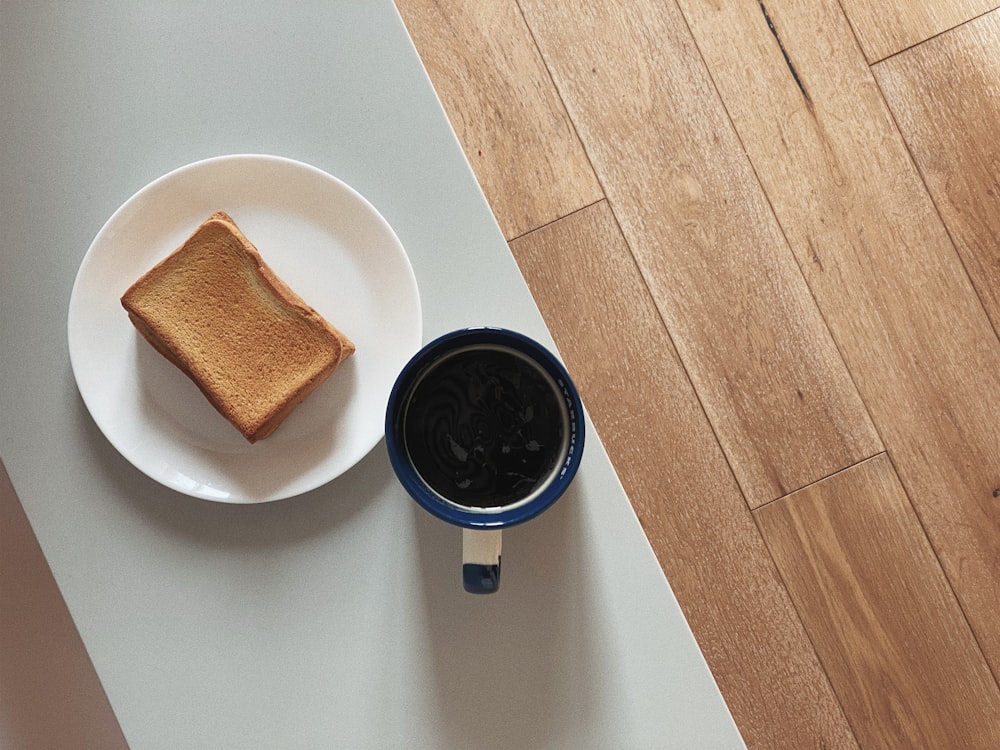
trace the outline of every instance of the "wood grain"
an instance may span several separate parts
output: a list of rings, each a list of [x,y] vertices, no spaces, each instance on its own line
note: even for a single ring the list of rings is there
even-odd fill
[[[637,3],[625,14],[614,0],[578,2],[525,0],[521,7],[584,144],[648,286],[750,505],[757,506],[879,451],[882,447],[706,72],[686,26],[674,4]]]
[[[974,746],[996,726],[995,703],[969,641],[970,628],[995,676],[1000,673],[1000,504],[992,492],[1000,487],[1000,363],[997,340],[968,276],[995,317],[990,269],[975,270],[969,251],[988,267],[994,230],[996,181],[991,138],[996,126],[995,14],[960,27],[874,67],[965,260],[968,275],[920,179],[857,41],[873,61],[919,43],[1000,3],[974,0],[731,0],[677,0],[686,18],[678,19],[674,4],[639,0],[628,11],[524,0],[522,8],[562,96],[610,199],[510,244],[544,315],[581,386],[601,436],[750,747],[853,746],[852,725],[865,746],[922,746],[911,737],[925,735],[941,747]],[[718,462],[729,462],[753,505],[829,463],[829,419],[804,446],[786,452],[777,444],[808,432],[808,420],[794,414],[788,426],[775,417],[805,374],[792,353],[814,328],[773,336],[759,320],[784,322],[806,300],[779,253],[785,239],[880,433],[916,514],[879,458],[756,512],[779,522],[765,529],[829,678],[817,676],[813,646],[802,639],[772,566],[761,562],[760,539],[746,529],[747,510]],[[460,52],[451,63],[471,70],[434,80],[453,121],[481,118],[501,128],[505,117],[483,112],[483,99],[502,109],[506,98],[450,88],[494,85],[476,56]],[[467,51],[471,13],[454,16],[453,38],[425,42]],[[538,182],[514,175],[501,188],[528,202]],[[745,355],[780,343],[789,350],[761,364]],[[762,404],[766,415],[744,420],[740,398]],[[731,350],[708,339],[710,334],[752,341]],[[803,584],[823,574],[836,583],[818,592]],[[499,24],[494,45],[521,45]],[[736,434],[752,444],[743,455],[732,448]],[[924,677],[942,694],[935,708]],[[788,475],[771,476],[775,463],[790,467]],[[839,707],[822,680],[834,679]],[[942,592],[942,568],[954,593]],[[743,148],[753,169],[739,165]],[[684,385],[685,369],[699,388]],[[713,429],[726,451],[712,446]],[[773,209],[780,231],[765,216]]]
[[[917,172],[865,60],[851,40],[848,24],[835,0],[770,0],[766,20],[756,0],[744,0],[712,7],[692,0],[681,1],[720,93],[830,327],[995,675],[1000,673],[1000,509],[992,491],[1000,485],[1000,344]],[[735,35],[743,41],[737,51],[728,41]]]
[[[129,750],[114,713],[4,466],[0,460],[0,747],[30,750],[34,748],[102,748],[106,750]]]
[[[850,20],[869,62],[873,63],[930,38],[999,6],[996,0],[840,0],[844,10]]]
[[[502,0],[487,0],[472,3],[459,0],[408,0],[396,4],[429,72],[460,141],[505,236],[510,239],[604,197],[601,188],[515,3]]]
[[[881,455],[755,511],[755,517],[863,748],[954,748],[991,750],[1000,746],[1000,693],[887,456]]]
[[[1000,45],[1000,12],[993,12],[875,66],[875,75],[939,211],[954,240],[973,283],[996,330],[1000,328],[1000,138],[996,137],[1000,116],[1000,59],[996,52]]]
[[[601,202],[510,243],[512,248],[630,498],[748,745],[753,748],[854,747],[854,739],[764,546],[627,245],[607,204]]]

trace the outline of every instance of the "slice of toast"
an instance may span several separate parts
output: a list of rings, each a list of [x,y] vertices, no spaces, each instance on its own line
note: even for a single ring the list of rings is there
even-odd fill
[[[354,343],[325,320],[274,274],[228,214],[220,211],[207,218],[179,248],[136,281],[120,299],[135,327],[153,346],[194,381],[214,407],[252,443],[269,436],[287,416],[355,350]]]

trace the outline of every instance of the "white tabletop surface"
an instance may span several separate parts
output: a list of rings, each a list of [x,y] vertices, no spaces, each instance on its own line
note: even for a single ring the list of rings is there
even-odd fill
[[[67,307],[76,271],[93,237],[122,202],[152,179],[189,162],[230,153],[271,153],[313,164],[345,181],[372,202],[394,229],[414,266],[423,306],[424,339],[470,324],[509,326],[553,345],[391,2],[209,3],[38,2],[0,3],[0,408],[0,455],[131,748],[737,748],[743,743],[591,425],[582,469],[571,491],[545,515],[505,534],[503,590],[486,598],[464,594],[458,579],[461,533],[420,511],[395,482],[381,443],[352,469],[326,486],[287,500],[243,507],[183,496],[154,482],[121,457],[93,423],[74,383],[67,350]]]

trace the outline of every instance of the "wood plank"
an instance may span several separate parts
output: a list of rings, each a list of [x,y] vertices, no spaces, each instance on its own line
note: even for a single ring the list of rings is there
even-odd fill
[[[685,13],[738,132],[893,460],[995,674],[1000,674],[1000,509],[992,491],[1000,485],[1000,344],[914,166],[868,66],[850,37],[850,29],[836,0],[769,0],[766,20],[757,0],[715,4],[681,0]]]
[[[1000,46],[1000,10],[984,16],[875,66],[873,70],[933,199],[948,228],[995,329],[1000,329],[1000,147],[996,132],[1000,117],[1000,60],[995,52]]]
[[[999,6],[996,0],[839,0],[850,21],[869,62],[873,63],[919,43]]]
[[[614,0],[585,1],[525,0],[523,10],[648,285],[750,505],[762,504],[881,450],[880,442],[715,92],[682,17],[673,4],[635,2],[625,14]]]
[[[953,748],[992,750],[1000,746],[1000,690],[996,684],[888,458],[883,454],[755,511],[755,517],[863,748]]]
[[[103,748],[107,750],[128,750],[127,744],[100,681],[4,467],[0,460],[0,748]]]
[[[604,201],[510,243],[512,248],[623,483],[749,748],[854,747],[853,736],[798,620],[733,477],[610,209]]]
[[[471,3],[460,0],[397,0],[396,4],[468,158],[505,236],[510,239],[602,198],[603,193],[516,4],[499,0]]]

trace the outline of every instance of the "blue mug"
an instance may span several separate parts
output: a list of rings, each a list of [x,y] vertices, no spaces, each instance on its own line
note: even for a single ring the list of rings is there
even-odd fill
[[[463,528],[463,585],[471,593],[493,593],[500,587],[501,529],[529,521],[551,506],[568,488],[581,462],[585,435],[584,413],[579,395],[563,365],[548,349],[525,335],[503,328],[479,327],[449,332],[426,345],[404,366],[391,391],[386,414],[386,444],[391,464],[401,484],[419,505],[442,520]]]

